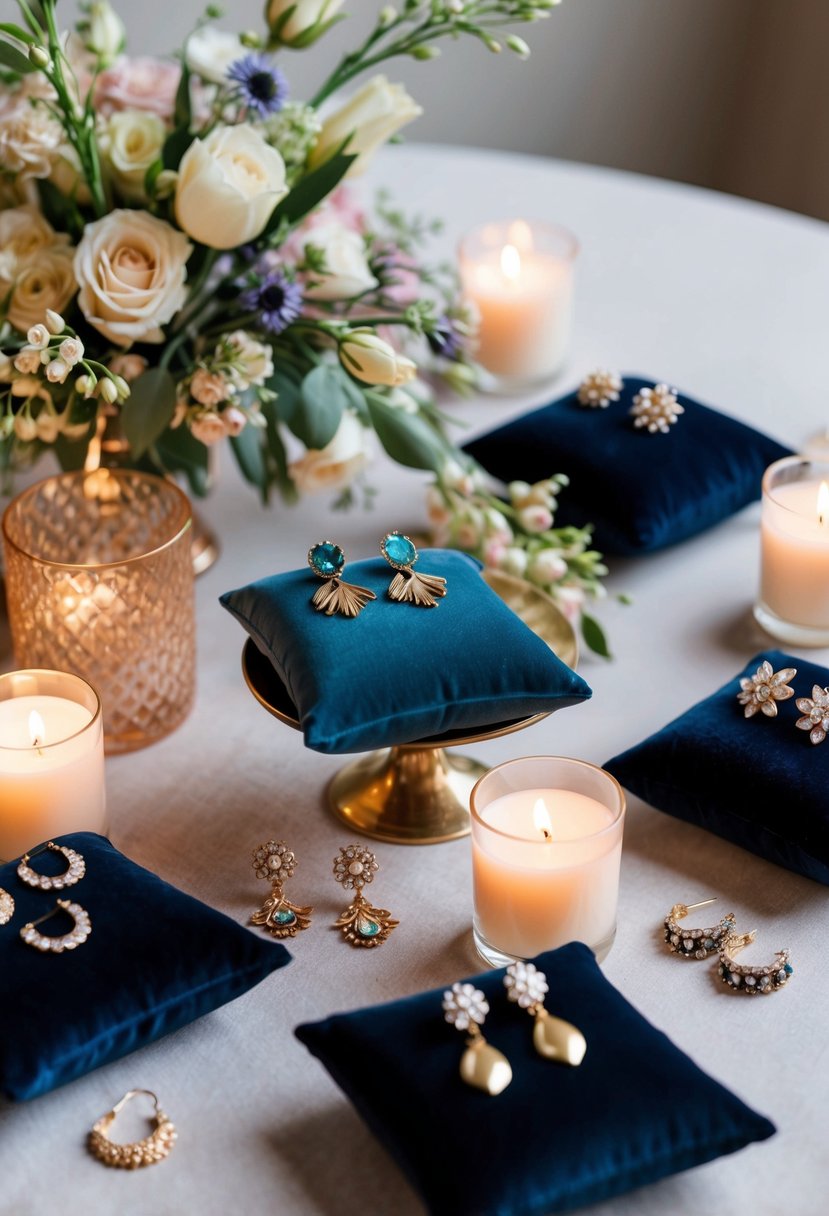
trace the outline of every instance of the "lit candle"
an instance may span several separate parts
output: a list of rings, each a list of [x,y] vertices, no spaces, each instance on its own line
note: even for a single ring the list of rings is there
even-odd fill
[[[602,770],[579,761],[553,757],[518,760],[500,766],[483,777],[472,794],[473,875],[476,945],[484,958],[497,965],[510,958],[528,958],[576,939],[586,943],[602,958],[608,951],[615,935],[624,806],[624,796],[616,781]]]
[[[761,535],[761,574],[760,601],[755,609],[757,620],[773,635],[789,642],[819,645],[829,644],[829,466],[794,456],[778,462],[768,469],[764,478]]]
[[[40,843],[68,832],[87,830],[99,832],[105,831],[105,803],[103,738],[100,705],[94,690],[77,676],[58,672],[33,670],[12,673],[0,677],[0,857],[10,861]]]
[[[506,224],[487,224],[469,234],[460,245],[460,268],[464,294],[481,313],[476,358],[491,374],[507,380],[534,381],[553,376],[563,365],[569,348],[572,323],[573,267],[578,248],[575,238],[563,229],[519,220]]]

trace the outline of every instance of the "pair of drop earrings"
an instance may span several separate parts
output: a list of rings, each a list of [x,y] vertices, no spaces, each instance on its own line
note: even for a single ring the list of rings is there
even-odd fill
[[[467,1033],[466,1049],[460,1060],[460,1076],[465,1083],[495,1096],[503,1092],[512,1080],[512,1068],[505,1056],[487,1042],[480,1030],[491,1008],[483,992],[470,983],[457,982],[444,992],[442,1004],[445,1020],[459,1031]],[[525,1010],[534,1018],[533,1041],[536,1051],[544,1058],[575,1067],[581,1065],[588,1043],[581,1031],[569,1022],[551,1015],[544,1006],[544,999],[549,990],[546,975],[531,962],[516,962],[507,967],[503,982],[508,1000]]]
[[[355,891],[353,900],[334,923],[333,927],[341,929],[345,940],[353,946],[373,947],[383,944],[399,921],[393,919],[388,911],[372,906],[362,893],[364,887],[371,882],[379,868],[376,856],[370,849],[356,843],[341,847],[333,862],[333,877],[344,889]],[[262,927],[277,939],[296,936],[297,932],[309,928],[313,906],[302,907],[294,904],[284,896],[284,882],[293,876],[297,863],[295,854],[284,841],[269,840],[253,851],[252,865],[257,877],[271,882],[271,892],[260,909],[251,916],[251,923]]]
[[[376,594],[367,588],[341,581],[346,564],[343,549],[331,541],[325,540],[314,545],[308,550],[307,561],[312,570],[325,583],[312,596],[312,604],[319,611],[331,616],[337,613],[355,619],[369,602],[376,599]],[[418,550],[410,538],[398,532],[389,532],[383,538],[380,545],[380,553],[396,572],[388,588],[388,595],[394,602],[409,603],[422,607],[436,607],[439,599],[446,595],[446,579],[439,576],[416,573],[413,568],[419,557]]]

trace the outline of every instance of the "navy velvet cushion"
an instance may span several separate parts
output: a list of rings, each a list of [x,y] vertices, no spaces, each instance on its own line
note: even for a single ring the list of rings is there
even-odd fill
[[[236,998],[292,959],[283,946],[258,936],[129,860],[102,836],[79,832],[55,840],[79,851],[86,860],[86,875],[78,884],[59,892],[29,888],[16,876],[16,861],[0,867],[0,883],[17,903],[12,921],[0,928],[0,1089],[15,1101],[36,1097],[153,1041]],[[70,953],[42,953],[21,941],[19,929],[54,908],[57,897],[81,904],[91,916],[91,935]],[[41,874],[58,874],[65,868],[59,854],[41,853],[31,864]],[[38,927],[43,934],[58,936],[69,931],[72,921],[61,913]]]
[[[701,1070],[635,1010],[604,977],[587,946],[572,943],[535,959],[549,979],[548,1011],[577,1025],[587,1038],[587,1053],[578,1069],[558,1065],[536,1055],[532,1042],[532,1019],[505,999],[501,969],[471,979],[486,995],[491,1009],[482,1032],[512,1063],[513,1082],[496,1098],[464,1085],[457,1073],[466,1038],[443,1021],[440,990],[297,1027],[296,1035],[322,1063],[421,1194],[431,1216],[541,1216],[597,1202],[770,1137],[776,1128]]]
[[[604,767],[630,791],[657,809],[706,829],[774,863],[829,886],[829,744],[811,745],[809,734],[794,727],[802,712],[795,707],[797,697],[811,697],[813,685],[829,685],[829,669],[772,649],[754,656],[734,679],[650,737],[609,761]],[[776,671],[791,666],[798,670],[792,682],[796,696],[778,703],[778,716],[774,720],[759,714],[747,720],[737,699],[740,678],[752,676],[766,658]]]
[[[467,444],[466,449],[485,469],[505,482],[516,480],[537,481],[559,471],[568,475],[570,484],[561,497],[556,523],[579,525],[592,520],[596,546],[608,553],[630,555],[657,550],[694,536],[721,521],[760,497],[762,473],[770,463],[792,453],[774,440],[735,419],[679,393],[684,412],[666,435],[635,429],[629,412],[635,395],[655,380],[625,375],[620,400],[603,409],[580,407],[576,390]]]
[[[269,658],[297,708],[307,747],[326,753],[361,751],[419,740],[459,728],[476,729],[574,704],[592,696],[589,686],[565,664],[508,608],[480,577],[480,563],[456,551],[432,550],[421,553],[417,571],[447,578],[447,593],[437,607],[428,609],[390,600],[386,592],[394,572],[381,557],[348,565],[343,579],[374,591],[377,597],[357,618],[329,617],[313,608],[311,598],[320,583],[308,568],[277,575],[221,596],[221,603],[241,622],[260,650]]]

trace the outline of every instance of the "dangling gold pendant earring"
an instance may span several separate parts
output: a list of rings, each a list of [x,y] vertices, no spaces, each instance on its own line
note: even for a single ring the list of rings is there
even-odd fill
[[[362,895],[362,888],[373,880],[374,874],[380,869],[374,852],[358,844],[341,847],[339,854],[334,860],[334,879],[348,890],[354,890],[356,894],[352,902],[336,921],[333,927],[342,929],[345,940],[355,946],[373,947],[384,943],[399,922],[391,917],[388,911],[374,907]]]
[[[515,962],[508,967],[503,982],[509,1000],[519,1005],[534,1017],[533,1042],[537,1052],[545,1058],[576,1067],[582,1062],[587,1048],[586,1039],[580,1030],[569,1022],[549,1014],[544,1005],[544,999],[549,989],[545,974],[531,963]]]
[[[417,548],[408,537],[398,532],[390,532],[382,539],[380,549],[383,557],[397,572],[389,586],[388,593],[391,599],[398,602],[408,602],[418,606],[431,607],[437,606],[438,600],[446,595],[446,579],[442,577],[416,573],[413,568],[419,557]]]
[[[260,925],[277,938],[292,937],[309,926],[313,906],[300,907],[285,899],[282,883],[293,876],[296,866],[295,854],[289,849],[284,841],[270,840],[253,851],[252,865],[257,877],[271,881],[271,892],[260,909],[251,916],[251,924]]]
[[[457,1029],[468,1034],[466,1049],[462,1055],[459,1068],[461,1079],[469,1086],[480,1089],[493,1096],[500,1094],[512,1081],[512,1069],[506,1057],[487,1042],[480,1029],[489,1011],[489,1005],[483,992],[477,989],[470,983],[457,982],[444,992],[442,1004],[445,1020]]]
[[[313,595],[312,604],[319,611],[331,616],[338,613],[350,618],[356,618],[368,602],[376,599],[375,593],[365,588],[341,581],[341,577],[346,565],[343,550],[331,541],[322,541],[312,546],[308,552],[307,559],[312,571],[325,582]]]

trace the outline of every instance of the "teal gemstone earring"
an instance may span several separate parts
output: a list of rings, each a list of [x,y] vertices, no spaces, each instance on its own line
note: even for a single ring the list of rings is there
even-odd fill
[[[306,559],[313,572],[325,582],[319,587],[312,598],[312,604],[319,611],[329,616],[338,613],[350,618],[356,618],[368,602],[377,598],[373,592],[360,586],[343,582],[341,576],[346,564],[343,550],[331,541],[323,541],[311,546]]]
[[[438,599],[446,596],[446,578],[417,573],[412,569],[418,559],[418,550],[410,538],[398,532],[390,532],[381,540],[380,551],[385,560],[397,571],[388,589],[389,597],[394,601],[412,603],[419,606],[432,607],[437,606]]]

